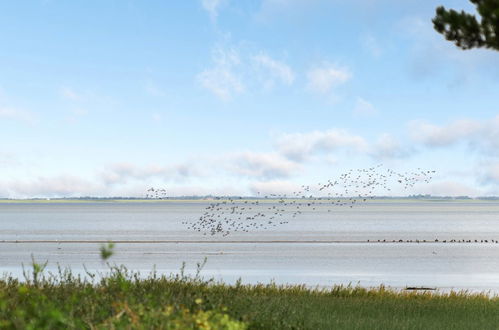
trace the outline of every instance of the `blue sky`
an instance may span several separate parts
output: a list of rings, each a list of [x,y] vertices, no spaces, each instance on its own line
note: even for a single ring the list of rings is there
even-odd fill
[[[438,5],[474,11],[469,1],[321,0],[291,0],[93,1],[38,0],[0,2],[0,197],[112,196],[143,195],[149,186],[166,187],[171,196],[189,194],[253,194],[257,191],[287,192],[302,184],[309,184],[336,177],[349,168],[363,168],[378,164],[401,171],[424,168],[437,170],[434,182],[406,191],[393,190],[394,194],[430,193],[436,195],[499,195],[499,53],[489,50],[462,51],[433,31],[431,20]]]

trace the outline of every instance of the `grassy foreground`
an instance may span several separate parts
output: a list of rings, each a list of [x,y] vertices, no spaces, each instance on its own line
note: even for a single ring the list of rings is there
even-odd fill
[[[109,273],[102,277],[84,278],[74,275],[68,270],[59,270],[58,274],[44,274],[41,265],[34,264],[32,271],[23,282],[9,276],[0,280],[0,328],[15,329],[64,329],[71,328],[102,329],[278,329],[497,329],[499,325],[499,298],[490,298],[485,295],[461,293],[439,294],[391,291],[382,287],[373,290],[357,287],[335,287],[325,290],[313,290],[300,286],[254,285],[228,285],[201,280],[198,276],[173,275],[169,276],[158,276],[153,273],[145,278],[122,267],[112,267]]]

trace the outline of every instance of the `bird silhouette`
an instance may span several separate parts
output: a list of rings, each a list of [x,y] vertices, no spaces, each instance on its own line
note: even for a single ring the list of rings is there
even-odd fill
[[[257,191],[256,196],[247,198],[228,196],[216,196],[214,202],[209,204],[202,215],[194,221],[184,221],[188,228],[205,234],[226,236],[236,232],[248,232],[252,230],[268,230],[281,225],[286,225],[291,220],[307,212],[315,211],[319,207],[326,207],[326,212],[333,212],[335,208],[344,207],[351,209],[386,192],[390,192],[396,186],[400,186],[405,190],[409,189],[419,183],[429,183],[434,175],[435,171],[418,168],[414,171],[401,173],[391,169],[385,168],[380,163],[379,165],[363,169],[351,169],[335,178],[324,180],[316,184],[302,184],[298,190],[293,191],[291,195],[271,193],[261,197],[261,192]],[[159,190],[155,189],[150,192],[156,192]]]

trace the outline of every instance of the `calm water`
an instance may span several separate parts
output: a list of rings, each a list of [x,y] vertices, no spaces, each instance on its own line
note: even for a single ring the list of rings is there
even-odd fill
[[[201,274],[230,282],[240,279],[246,282],[304,283],[308,285],[359,284],[365,286],[389,285],[394,287],[421,286],[462,289],[499,291],[499,245],[489,241],[499,239],[499,202],[370,202],[351,209],[338,207],[329,213],[324,206],[290,219],[288,224],[269,230],[232,234],[224,238],[187,230],[181,221],[197,219],[209,203],[168,201],[155,203],[62,203],[0,204],[0,271],[21,276],[21,264],[30,265],[32,253],[38,261],[49,260],[49,268],[53,270],[57,263],[81,272],[83,263],[90,270],[101,270],[105,268],[99,258],[99,241],[113,240],[124,241],[117,244],[116,254],[111,261],[148,274],[155,264],[158,272],[178,272],[184,260],[189,271],[206,256],[208,261]],[[490,243],[441,243],[451,240],[486,240]],[[391,243],[392,240],[426,240],[432,243]]]

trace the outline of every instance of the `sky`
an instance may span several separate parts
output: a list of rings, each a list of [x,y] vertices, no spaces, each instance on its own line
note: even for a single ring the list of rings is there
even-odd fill
[[[0,198],[103,196],[143,196],[149,187],[166,188],[169,196],[220,194],[245,195],[292,192],[299,186],[336,178],[347,170],[380,165],[401,172],[422,168],[436,171],[433,181],[405,191],[394,189],[392,195],[414,194],[488,196],[499,195],[499,52],[481,49],[462,51],[433,30],[431,20],[438,5],[475,13],[472,3],[464,0],[280,0],[96,1],[29,0],[0,2]]]

